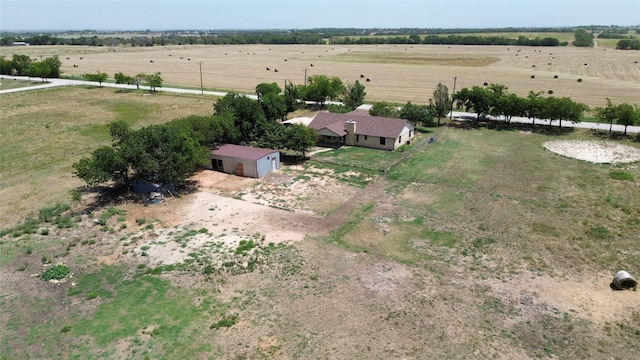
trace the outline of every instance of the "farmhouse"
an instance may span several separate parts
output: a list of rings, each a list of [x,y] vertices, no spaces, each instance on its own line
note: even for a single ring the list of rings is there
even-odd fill
[[[394,150],[403,144],[409,143],[415,134],[415,127],[405,119],[390,118],[371,116],[366,111],[356,110],[351,112],[343,114],[337,113],[318,113],[308,126],[318,131],[318,144],[356,146],[388,150]]]
[[[212,150],[210,156],[210,169],[240,176],[256,178],[262,177],[271,172],[280,168],[280,154],[277,150],[258,148],[229,144],[224,144]]]

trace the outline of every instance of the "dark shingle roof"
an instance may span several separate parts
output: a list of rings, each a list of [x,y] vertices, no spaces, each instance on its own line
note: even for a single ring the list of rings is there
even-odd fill
[[[309,126],[317,130],[326,128],[341,136],[346,135],[345,126],[346,121],[352,120],[356,122],[356,134],[373,136],[391,138],[395,138],[399,136],[404,128],[409,122],[404,119],[377,117],[359,113],[353,112],[344,114],[338,113],[318,113]]]
[[[218,148],[211,150],[212,154],[217,155],[235,157],[253,160],[257,160],[267,155],[278,152],[277,150],[268,149],[262,148],[256,148],[248,146],[244,146],[231,144],[220,145]]]

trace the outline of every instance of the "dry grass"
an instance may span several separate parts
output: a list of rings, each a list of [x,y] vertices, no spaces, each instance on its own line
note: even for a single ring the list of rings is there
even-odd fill
[[[127,120],[135,127],[166,122],[176,118],[196,114],[208,114],[213,112],[214,99],[210,97],[180,96],[161,94],[151,95],[133,92],[120,92],[105,88],[68,88],[1,95],[0,100],[0,129],[0,180],[2,184],[0,191],[0,211],[3,215],[2,228],[10,227],[34,210],[60,202],[69,202],[67,191],[82,184],[80,180],[73,177],[71,165],[97,147],[110,141],[106,124],[117,119]]]
[[[335,46],[331,45],[279,45],[179,46],[143,48],[106,48],[61,46],[20,48],[16,50],[34,56],[59,55],[63,63],[62,71],[66,75],[80,75],[97,71],[106,72],[111,76],[118,71],[129,74],[161,72],[166,84],[199,88],[201,63],[204,88],[245,92],[252,92],[257,84],[263,82],[276,82],[284,87],[285,80],[303,84],[306,68],[307,76],[321,74],[340,77],[344,81],[363,80],[360,75],[372,80],[366,83],[367,101],[387,101],[426,104],[440,81],[452,90],[453,78],[457,76],[457,88],[481,85],[485,82],[506,84],[513,93],[524,96],[530,91],[553,91],[555,96],[567,96],[591,106],[604,106],[608,96],[615,103],[626,102],[640,105],[640,64],[634,63],[640,57],[637,52],[613,50],[606,41],[596,48],[551,47],[400,45]]]

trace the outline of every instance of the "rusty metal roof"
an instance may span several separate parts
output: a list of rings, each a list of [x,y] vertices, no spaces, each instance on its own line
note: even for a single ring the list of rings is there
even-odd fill
[[[215,155],[234,157],[253,160],[257,160],[267,155],[280,152],[278,150],[250,147],[252,146],[245,146],[230,144],[224,144],[212,150],[211,153]]]

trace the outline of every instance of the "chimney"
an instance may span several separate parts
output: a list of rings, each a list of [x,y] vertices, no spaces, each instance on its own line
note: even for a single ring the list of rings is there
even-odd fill
[[[353,120],[348,120],[345,124],[345,129],[347,133],[345,137],[345,144],[348,146],[354,146],[355,144],[356,132],[356,122]]]

